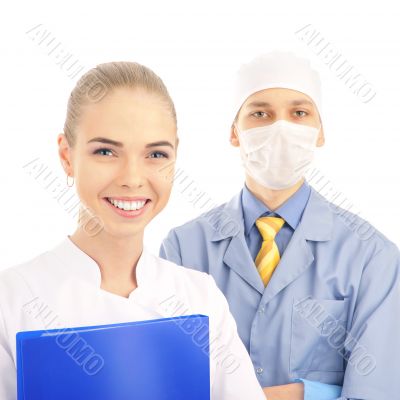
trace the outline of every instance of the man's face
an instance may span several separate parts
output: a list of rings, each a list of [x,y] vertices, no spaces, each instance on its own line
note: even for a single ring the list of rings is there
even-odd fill
[[[237,116],[236,123],[240,130],[245,130],[271,124],[279,120],[285,120],[289,122],[320,128],[321,124],[319,113],[315,105],[309,96],[296,90],[280,88],[272,88],[257,92],[248,97],[242,106]],[[231,144],[236,147],[240,146],[237,129],[233,125],[231,133]],[[322,126],[316,144],[319,147],[324,144],[324,136]]]

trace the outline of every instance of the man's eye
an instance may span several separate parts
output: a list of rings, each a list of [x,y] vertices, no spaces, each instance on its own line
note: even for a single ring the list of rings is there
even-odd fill
[[[92,154],[100,154],[100,152],[110,152],[112,156],[113,151],[112,153],[112,150],[106,148],[102,148],[97,150]]]
[[[266,112],[258,111],[257,112],[253,112],[255,113],[251,114],[257,118],[262,118],[267,116],[268,114]]]
[[[150,153],[150,158],[169,158],[167,154],[163,152],[157,151]]]
[[[298,110],[295,112],[296,116],[301,117],[308,115],[308,113],[302,110]]]

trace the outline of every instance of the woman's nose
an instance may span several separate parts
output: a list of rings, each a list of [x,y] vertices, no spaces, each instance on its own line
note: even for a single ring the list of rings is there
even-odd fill
[[[121,170],[119,172],[119,184],[131,187],[139,187],[143,185],[146,179],[145,174],[145,168],[139,160],[129,159],[121,166]]]

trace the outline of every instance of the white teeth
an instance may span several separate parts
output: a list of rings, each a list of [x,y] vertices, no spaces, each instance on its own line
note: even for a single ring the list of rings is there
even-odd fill
[[[140,209],[145,205],[146,201],[124,201],[114,200],[110,198],[108,198],[109,202],[113,204],[115,206],[119,208],[127,211],[136,210]]]

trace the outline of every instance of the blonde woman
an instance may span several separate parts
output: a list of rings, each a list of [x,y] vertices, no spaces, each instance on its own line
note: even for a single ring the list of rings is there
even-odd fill
[[[257,380],[250,359],[237,333],[236,325],[223,295],[209,275],[184,268],[149,253],[143,245],[144,228],[167,204],[171,191],[173,170],[178,144],[176,115],[174,105],[161,79],[147,67],[131,62],[112,62],[99,65],[82,76],[70,96],[64,130],[58,137],[59,156],[70,186],[74,183],[81,202],[78,225],[74,233],[63,238],[56,246],[28,261],[2,271],[0,275],[0,399],[16,399],[16,359],[15,336],[18,331],[84,326],[153,319],[172,316],[200,313],[208,315],[210,319],[210,372],[211,398],[220,400],[249,399],[266,399]],[[217,354],[222,348],[229,357],[229,362]]]

